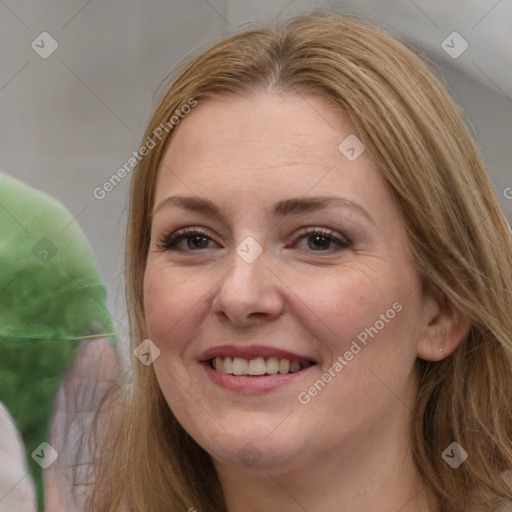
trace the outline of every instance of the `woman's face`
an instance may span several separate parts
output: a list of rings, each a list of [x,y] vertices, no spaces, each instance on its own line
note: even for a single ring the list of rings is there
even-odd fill
[[[200,104],[176,127],[159,169],[151,237],[144,284],[144,298],[149,338],[161,351],[153,364],[162,392],[181,425],[212,456],[218,468],[238,466],[241,471],[276,468],[288,471],[307,462],[320,464],[333,450],[354,463],[380,446],[405,447],[407,423],[415,390],[414,361],[429,318],[421,294],[419,278],[407,249],[405,232],[398,209],[369,155],[355,135],[355,127],[321,97],[259,94],[250,99],[235,97]]]

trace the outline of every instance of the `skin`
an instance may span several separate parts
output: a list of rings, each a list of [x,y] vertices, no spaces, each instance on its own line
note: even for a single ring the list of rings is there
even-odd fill
[[[45,512],[66,512],[84,510],[88,499],[93,494],[90,482],[94,482],[93,461],[100,459],[103,454],[112,452],[108,443],[111,437],[108,433],[118,428],[117,422],[122,419],[122,410],[110,398],[104,403],[96,424],[94,422],[95,416],[106,394],[115,387],[120,371],[115,350],[111,347],[107,338],[96,338],[83,343],[59,388],[53,404],[49,443],[58,454],[57,459],[44,471],[45,487]],[[94,439],[90,436],[94,432]]]
[[[432,510],[408,446],[408,425],[416,387],[415,358],[437,360],[450,355],[464,336],[464,326],[434,302],[422,298],[419,277],[409,253],[400,213],[367,150],[351,162],[337,149],[341,141],[357,130],[329,102],[317,96],[281,95],[260,92],[248,98],[228,97],[199,104],[178,126],[160,164],[151,237],[144,284],[144,298],[149,337],[162,352],[153,365],[164,396],[182,426],[212,457],[221,481],[229,512],[341,510],[422,511]],[[307,355],[318,363],[287,386],[262,395],[246,396],[216,386],[198,362],[202,352],[228,339],[244,345],[262,344]],[[353,341],[398,302],[402,309],[393,317],[306,405],[297,400],[350,348]],[[371,220],[351,207],[335,206],[282,217],[271,214],[274,203],[283,199],[333,195],[347,199],[365,209]],[[224,219],[189,211],[162,201],[174,195],[208,198],[222,210]],[[168,234],[189,225],[206,229],[207,239],[190,237],[178,243],[179,250],[163,250],[158,242]],[[253,263],[247,263],[235,250],[250,235],[264,251]],[[334,237],[351,240],[348,247],[300,232],[303,227],[328,229]],[[251,463],[238,457],[243,447],[254,455]]]

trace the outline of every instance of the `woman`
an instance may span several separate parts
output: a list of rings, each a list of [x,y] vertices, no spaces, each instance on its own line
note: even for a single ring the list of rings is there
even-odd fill
[[[313,15],[296,19],[280,30],[259,29],[227,37],[187,63],[163,96],[147,128],[132,186],[127,248],[127,286],[135,352],[133,394],[126,393],[123,417],[99,466],[90,510],[307,511],[325,510],[440,511],[498,510],[512,499],[506,476],[512,465],[512,390],[511,239],[509,227],[480,157],[456,106],[426,66],[410,51],[388,35],[359,21],[335,16]]]

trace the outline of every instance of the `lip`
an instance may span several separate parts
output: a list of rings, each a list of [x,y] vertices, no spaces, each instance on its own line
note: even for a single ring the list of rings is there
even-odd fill
[[[213,383],[225,389],[244,395],[259,395],[271,392],[300,379],[312,369],[316,366],[314,365],[294,373],[259,376],[236,376],[219,372],[210,367],[207,361],[200,364]]]
[[[312,361],[314,364],[319,362],[313,357],[305,355],[294,353],[290,351],[284,350],[262,345],[241,346],[239,345],[225,344],[208,349],[201,355],[199,359],[201,363],[205,363],[215,357],[238,357],[248,359],[254,359],[260,357],[266,358],[275,357],[281,359],[287,359],[291,361]]]
[[[236,376],[219,372],[212,368],[209,363],[213,357],[238,357],[248,359],[277,357],[275,358],[301,362],[310,361],[316,364],[318,360],[313,357],[273,347],[262,345],[252,345],[244,346],[239,344],[224,344],[206,350],[199,358],[200,365],[213,383],[225,389],[244,395],[257,395],[267,393],[289,384],[301,378],[311,370],[315,365],[303,369],[294,373],[257,376]]]

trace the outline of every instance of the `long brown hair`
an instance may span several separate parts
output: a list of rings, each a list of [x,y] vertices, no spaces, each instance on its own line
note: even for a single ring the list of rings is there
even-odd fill
[[[143,279],[150,238],[151,219],[158,165],[173,130],[169,128],[159,140],[154,133],[191,99],[200,103],[227,94],[250,94],[258,90],[322,95],[341,108],[354,125],[393,194],[405,222],[411,251],[422,279],[424,294],[438,298],[470,321],[469,333],[455,353],[439,362],[417,361],[419,383],[412,419],[411,449],[418,469],[442,512],[461,512],[478,505],[492,509],[512,499],[512,495],[501,475],[512,467],[512,241],[510,229],[481,158],[456,105],[434,75],[412,51],[381,30],[352,18],[315,13],[297,18],[280,28],[261,28],[229,36],[186,63],[157,105],[144,137],[156,143],[134,170],[131,192],[126,255],[127,296],[132,332],[132,349],[147,337],[143,299]],[[199,512],[225,512],[222,491],[210,457],[179,425],[163,397],[151,365],[134,364],[132,393],[126,396],[122,422],[101,465],[94,503],[111,512],[148,510],[152,512],[193,508]],[[440,455],[455,440],[470,454],[467,460],[455,471]]]

